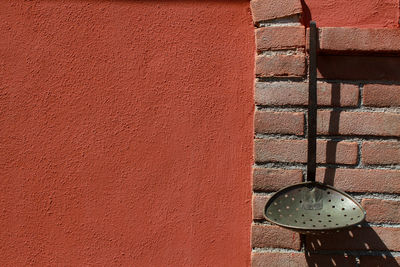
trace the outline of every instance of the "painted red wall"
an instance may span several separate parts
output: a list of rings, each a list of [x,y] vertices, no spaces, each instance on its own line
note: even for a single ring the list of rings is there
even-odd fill
[[[0,67],[1,73],[0,118],[1,122],[0,177],[0,266],[35,265],[104,265],[121,264],[127,266],[243,266],[249,265],[250,255],[252,135],[253,129],[253,29],[247,1],[85,1],[79,0],[51,1],[31,1],[13,0],[0,2]]]
[[[304,15],[306,19],[311,19],[316,21],[319,27],[348,27],[371,28],[394,28],[399,27],[399,0],[316,0],[302,0]]]

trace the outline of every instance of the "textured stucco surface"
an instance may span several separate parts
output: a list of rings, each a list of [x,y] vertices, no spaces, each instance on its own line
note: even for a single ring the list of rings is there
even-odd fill
[[[311,19],[317,22],[318,27],[349,27],[372,28],[395,28],[399,27],[399,14],[400,4],[399,0],[323,0],[302,0],[303,6],[303,15],[306,19]]]
[[[250,260],[251,182],[253,116],[254,38],[248,1],[89,1],[75,0],[53,1],[31,1],[13,0],[0,2],[0,121],[1,125],[0,138],[0,266],[86,266],[90,265],[105,266],[115,265],[136,266],[247,266]]]

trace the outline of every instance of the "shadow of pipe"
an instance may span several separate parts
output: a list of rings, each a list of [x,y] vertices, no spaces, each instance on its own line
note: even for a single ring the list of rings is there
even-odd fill
[[[328,133],[331,135],[337,135],[339,131],[340,112],[334,110],[330,113]],[[336,164],[336,158],[338,142],[332,141],[328,141],[326,148],[326,162],[332,164]],[[331,89],[331,103],[333,107],[340,106],[341,90],[339,83],[333,83]],[[324,179],[324,183],[331,185],[333,185],[334,179],[336,172],[336,168],[330,168],[325,171]]]
[[[312,19],[311,13],[309,8],[307,4],[306,5],[305,0],[301,0],[302,10],[303,11],[301,17],[301,22],[305,27],[309,27],[310,23],[310,22]]]

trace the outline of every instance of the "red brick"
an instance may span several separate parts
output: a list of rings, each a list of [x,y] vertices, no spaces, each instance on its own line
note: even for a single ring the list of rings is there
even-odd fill
[[[302,8],[300,0],[253,0],[250,2],[253,19],[254,22],[262,21],[285,17],[302,13]]]
[[[318,77],[320,78],[342,80],[377,80],[400,81],[400,57],[388,56],[347,56],[325,55],[320,55],[318,58]]]
[[[400,114],[383,112],[351,112],[331,111],[325,110],[318,112],[317,129],[318,134],[327,135],[362,135],[385,136],[400,136]]]
[[[400,266],[400,257],[397,256],[395,257],[388,255],[375,256],[371,256],[363,255],[364,256],[360,256],[360,265],[358,266],[365,267],[389,267],[394,266],[392,267]]]
[[[253,212],[253,219],[260,220],[260,219],[264,219],[264,211],[265,205],[269,199],[271,197],[266,195],[253,194],[252,204]]]
[[[334,51],[345,52],[381,52],[400,53],[400,29],[386,29],[382,28],[378,29],[369,28],[369,29],[363,28],[330,27],[328,28],[320,28],[319,43],[319,48],[325,52]]]
[[[273,54],[275,55],[261,55],[257,56],[256,61],[256,76],[261,77],[300,77],[305,75],[305,58],[304,54],[296,55]]]
[[[366,165],[383,164],[400,164],[400,142],[391,141],[381,142],[375,142],[367,141],[362,143],[362,163]]]
[[[276,191],[287,185],[301,182],[303,177],[302,170],[296,169],[287,170],[283,169],[273,169],[267,168],[255,167],[253,173],[253,190],[262,191]]]
[[[304,26],[284,26],[282,27],[265,27],[256,29],[256,42],[258,51],[269,50],[277,50],[292,49],[305,46],[305,31]]]
[[[304,135],[304,112],[283,112],[261,111],[256,111],[255,116],[255,131],[258,133],[270,133],[287,134]]]
[[[355,257],[351,256],[337,255],[333,254],[325,255],[321,254],[307,253],[307,254],[295,252],[291,253],[285,252],[256,252],[252,254],[252,267],[293,267],[316,266],[330,266],[351,267],[356,266],[356,261]]]
[[[254,224],[252,227],[252,246],[259,248],[265,247],[282,248],[293,249],[300,250],[300,239],[299,234],[289,230],[287,230],[281,227],[273,225],[258,225]]]
[[[266,83],[261,82],[256,83],[255,96],[255,102],[260,105],[281,106],[308,106],[308,83],[298,82],[299,83],[287,82],[280,82]],[[349,107],[354,107],[358,105],[359,97],[359,90],[357,85],[350,84],[328,83],[318,83],[318,90],[317,94],[318,98],[318,105],[322,106]]]
[[[311,251],[332,250],[387,250],[400,251],[400,228],[388,227],[354,227],[348,230],[344,230],[340,232],[317,236],[310,235],[306,237],[306,248]]]
[[[400,194],[400,170],[365,169],[347,169],[339,168],[335,169],[331,168],[318,168],[317,171],[316,178],[318,181],[333,185],[337,188],[344,191],[353,192],[385,193]]]
[[[400,107],[400,86],[396,85],[384,85],[372,84],[364,85],[363,94],[363,103],[365,106],[384,107]]]
[[[357,262],[355,257],[354,256],[331,254],[323,254],[307,253],[306,256],[307,265],[304,266],[315,266],[319,267],[329,266],[352,267],[357,266],[356,262]]]
[[[367,221],[371,222],[384,223],[400,223],[400,201],[389,200],[373,199],[362,199],[362,205],[367,213]]]
[[[275,252],[256,252],[252,254],[252,267],[302,267],[307,266],[307,262],[304,253],[296,252],[298,253]]]
[[[290,162],[307,163],[307,140],[289,140],[267,139],[255,139],[255,158],[256,162]],[[317,143],[317,162],[322,163],[357,164],[358,144],[354,142],[343,142],[345,141],[338,142],[334,141],[318,140]]]

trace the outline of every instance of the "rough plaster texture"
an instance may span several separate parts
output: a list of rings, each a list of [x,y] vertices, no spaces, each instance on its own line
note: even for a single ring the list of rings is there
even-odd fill
[[[303,17],[306,21],[313,20],[317,22],[318,27],[348,27],[371,28],[395,28],[399,27],[399,0],[354,0],[350,1],[346,0],[302,0],[303,8]]]
[[[49,1],[30,1],[15,0],[0,2],[0,82],[1,86],[0,105],[1,139],[0,160],[0,266],[79,266],[86,265],[109,266],[113,265],[136,266],[247,266],[250,260],[251,182],[253,115],[254,39],[248,1]]]

